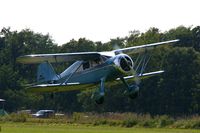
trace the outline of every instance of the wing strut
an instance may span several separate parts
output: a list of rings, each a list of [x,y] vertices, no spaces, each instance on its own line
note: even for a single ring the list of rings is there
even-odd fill
[[[139,54],[137,58],[135,63],[136,63],[134,70],[136,71],[136,74],[141,75],[142,75],[147,66],[147,65],[149,61],[152,56],[153,55],[148,54],[148,53],[146,50],[145,53]]]

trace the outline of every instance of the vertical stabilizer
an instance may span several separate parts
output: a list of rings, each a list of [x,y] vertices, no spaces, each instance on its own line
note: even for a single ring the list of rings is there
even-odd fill
[[[45,63],[41,63],[38,67],[37,76],[37,82],[41,83],[42,82],[52,82],[59,79],[58,78],[58,77],[53,68],[51,64],[47,62],[43,62]]]

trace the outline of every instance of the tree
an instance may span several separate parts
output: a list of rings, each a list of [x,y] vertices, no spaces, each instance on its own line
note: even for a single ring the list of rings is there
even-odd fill
[[[192,38],[194,45],[193,43],[195,50],[200,51],[200,26],[198,26],[194,28],[193,27],[192,32],[193,38]]]

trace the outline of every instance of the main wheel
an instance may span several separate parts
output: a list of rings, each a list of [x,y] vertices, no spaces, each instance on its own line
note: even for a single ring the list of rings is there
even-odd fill
[[[103,104],[104,100],[104,96],[99,96],[99,97],[95,99],[96,104]]]
[[[126,95],[127,94],[129,98],[134,99],[137,97],[138,97],[139,93],[139,87],[135,85],[131,85],[130,87],[129,85],[129,89],[130,90],[126,91]]]
[[[140,92],[134,92],[136,93],[131,93],[129,94],[129,98],[134,99],[137,97],[138,97],[139,93]]]
[[[104,100],[104,95],[102,95],[97,91],[96,91],[92,94],[91,99],[93,99],[94,100],[96,104],[103,104]]]

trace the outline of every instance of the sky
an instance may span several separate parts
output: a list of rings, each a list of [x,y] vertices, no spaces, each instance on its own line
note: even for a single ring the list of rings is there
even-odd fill
[[[44,34],[50,34],[55,43],[60,45],[70,41],[72,39],[77,39],[84,37],[90,40],[95,41],[99,41],[106,42],[113,38],[124,37],[128,35],[129,31],[138,30],[142,32],[146,31],[151,27],[155,27],[159,28],[161,32],[163,32],[181,25],[188,26],[194,26],[200,25],[200,10],[199,6],[200,4],[200,0],[0,0],[1,7],[0,8],[0,30],[4,27],[10,27],[12,31],[17,30],[19,31],[23,29],[28,28],[36,32]]]

